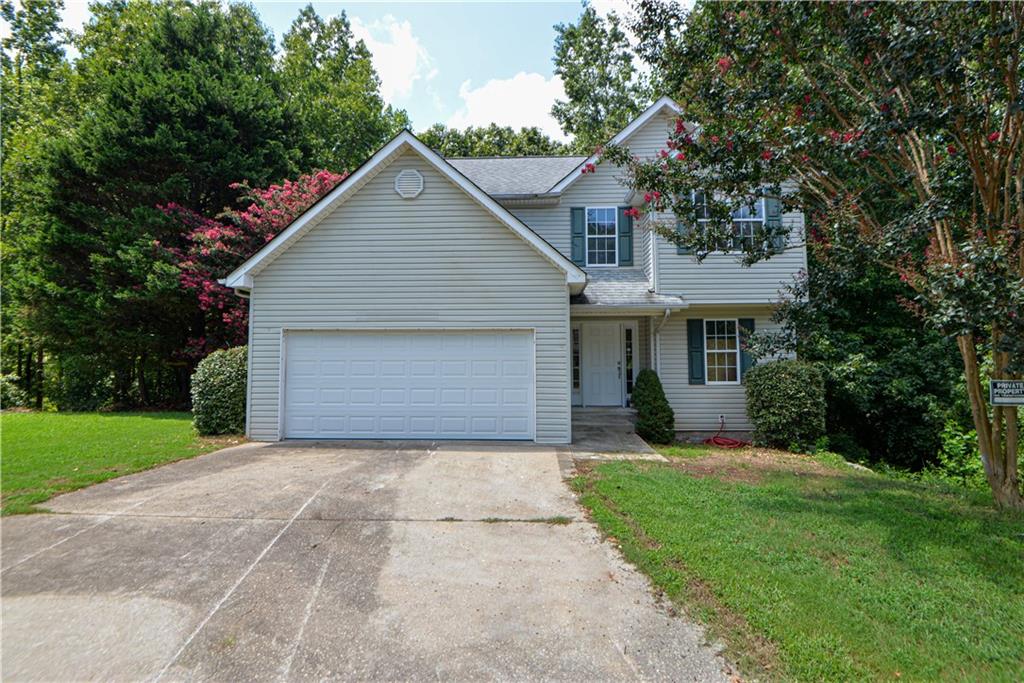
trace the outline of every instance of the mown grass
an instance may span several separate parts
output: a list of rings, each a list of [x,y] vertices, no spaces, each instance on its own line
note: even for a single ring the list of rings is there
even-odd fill
[[[240,442],[240,437],[208,439],[198,437],[193,429],[189,412],[159,413],[5,413],[0,416],[0,494],[3,515],[43,511],[37,505],[58,494],[165,463],[191,457]]]
[[[670,463],[610,462],[583,469],[575,481],[584,504],[605,533],[617,540],[627,558],[650,576],[656,586],[706,624],[727,646],[727,655],[749,676],[782,680],[1024,680],[1024,516],[998,512],[984,500],[949,489],[857,471],[834,460],[808,460],[762,452],[739,455],[712,449],[703,457],[686,448],[681,452],[663,450]]]

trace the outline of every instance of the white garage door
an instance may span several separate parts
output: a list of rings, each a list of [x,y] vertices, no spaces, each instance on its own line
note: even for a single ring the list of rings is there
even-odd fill
[[[533,439],[534,388],[532,332],[317,332],[287,332],[284,407],[286,437],[296,438]]]

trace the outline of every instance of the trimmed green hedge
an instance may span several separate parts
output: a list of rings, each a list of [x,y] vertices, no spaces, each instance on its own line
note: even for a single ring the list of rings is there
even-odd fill
[[[674,414],[668,402],[658,375],[652,369],[644,369],[638,373],[632,394],[632,403],[637,412],[636,433],[648,442],[659,444],[669,444],[675,441]]]
[[[754,439],[758,444],[799,451],[813,449],[816,441],[825,434],[826,399],[823,375],[815,365],[797,360],[780,360],[757,365],[745,373],[746,402],[748,415],[755,428]]]
[[[200,435],[232,434],[243,433],[245,428],[247,369],[247,345],[224,350],[215,351],[201,361],[192,377],[191,390],[193,409],[193,423]]]

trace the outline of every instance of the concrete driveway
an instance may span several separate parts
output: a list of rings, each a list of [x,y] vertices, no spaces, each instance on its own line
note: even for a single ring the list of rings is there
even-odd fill
[[[54,499],[48,506],[57,514],[5,518],[2,523],[2,679],[27,680],[549,679],[572,680],[648,679],[721,680],[725,666],[694,625],[656,605],[645,579],[625,564],[582,515],[562,477],[557,450],[533,445],[393,443],[294,443],[242,446],[123,478]],[[570,517],[569,524],[550,524],[555,517]]]

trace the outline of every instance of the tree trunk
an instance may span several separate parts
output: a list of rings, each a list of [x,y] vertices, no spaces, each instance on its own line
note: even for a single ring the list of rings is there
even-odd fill
[[[144,407],[148,407],[150,403],[149,393],[146,381],[145,371],[146,357],[146,353],[142,353],[138,360],[137,375],[137,384],[139,392],[140,402]]]
[[[36,384],[35,409],[41,411],[43,408],[44,362],[44,353],[41,345],[37,351],[37,364],[38,366],[35,380]]]
[[[22,387],[26,394],[26,395],[30,395],[32,390],[33,376],[32,351],[31,345],[28,346],[25,361],[25,373],[22,379]]]
[[[964,364],[967,388],[984,471],[996,505],[1002,508],[1024,510],[1024,495],[1021,490],[1018,468],[1017,451],[1019,440],[1016,406],[994,406],[990,419],[986,396],[982,383],[974,338],[963,334],[956,339]],[[998,368],[999,359],[995,358],[997,366],[996,375],[1002,374]]]

